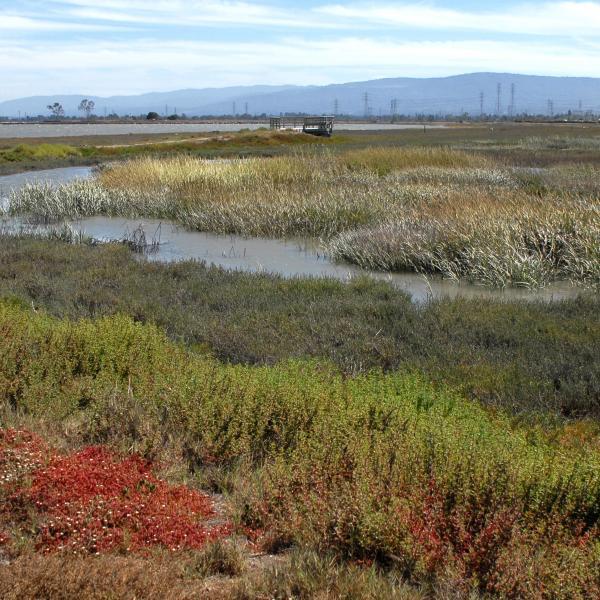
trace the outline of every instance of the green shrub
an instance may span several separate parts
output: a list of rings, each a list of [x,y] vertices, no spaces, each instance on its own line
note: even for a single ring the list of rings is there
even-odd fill
[[[519,597],[510,590],[546,587],[550,597],[567,597],[559,591],[566,589],[591,597],[599,592],[597,527],[600,514],[600,454],[592,447],[576,449],[549,441],[541,431],[518,426],[500,413],[494,415],[448,390],[437,390],[419,376],[373,372],[349,379],[328,365],[299,361],[268,367],[226,366],[211,358],[194,355],[170,343],[158,329],[120,316],[81,322],[60,321],[8,304],[0,304],[0,397],[22,412],[57,419],[93,420],[115,394],[131,397],[193,464],[234,464],[243,459],[254,465],[256,486],[249,475],[238,505],[243,523],[256,530],[267,529],[282,540],[334,552],[341,556],[395,563],[400,571],[417,582],[452,575],[457,586]],[[532,556],[544,556],[542,568],[531,572]],[[565,587],[575,571],[580,579]]]

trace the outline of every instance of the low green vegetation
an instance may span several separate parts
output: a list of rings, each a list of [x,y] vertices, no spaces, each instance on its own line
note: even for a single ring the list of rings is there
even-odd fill
[[[24,161],[48,161],[66,159],[73,157],[82,156],[81,150],[75,147],[64,144],[55,144],[45,143],[36,145],[26,144],[20,144],[14,147],[4,149],[0,148],[0,163],[5,162],[12,163]]]
[[[598,168],[590,166],[557,167],[544,171],[505,167],[477,154],[442,148],[371,148],[339,153],[308,151],[272,158],[256,158],[213,161],[187,157],[164,159],[145,158],[105,167],[96,179],[53,188],[40,184],[27,186],[11,198],[9,212],[53,220],[94,215],[144,216],[172,220],[194,230],[271,237],[306,236],[320,238],[332,258],[374,270],[436,273],[453,280],[464,279],[493,286],[539,287],[560,279],[592,287],[600,285],[600,195]]]
[[[294,132],[271,132],[267,130],[257,130],[232,133],[189,134],[188,138],[180,135],[157,139],[145,137],[139,141],[132,141],[129,136],[118,136],[108,139],[103,144],[100,138],[91,137],[69,142],[69,138],[64,138],[65,142],[52,142],[24,143],[0,145],[0,172],[27,169],[52,168],[73,165],[85,165],[129,159],[142,156],[167,157],[177,155],[184,155],[206,157],[237,157],[249,155],[269,155],[292,151],[296,148],[316,145],[323,146],[334,146],[346,143],[344,136],[329,139],[319,138],[306,134]]]
[[[0,326],[3,342],[0,358],[0,397],[12,410],[70,428],[86,443],[109,443],[153,457],[167,449],[181,453],[192,468],[238,469],[238,483],[230,489],[240,525],[267,537],[272,548],[294,544],[356,559],[376,558],[414,583],[450,579],[458,589],[482,591],[516,598],[541,585],[553,598],[590,597],[600,594],[596,529],[600,512],[600,456],[596,449],[548,441],[544,434],[527,427],[517,427],[500,413],[493,414],[449,390],[441,391],[416,375],[370,373],[346,379],[325,363],[291,362],[265,367],[225,365],[212,358],[189,352],[169,342],[158,329],[119,315],[91,321],[60,321],[7,302],[0,304]]]
[[[11,296],[57,316],[76,320],[124,313],[141,322],[154,322],[174,340],[228,362],[255,364],[271,364],[293,358],[311,357],[336,363],[344,372],[354,373],[375,368],[419,371],[438,384],[457,386],[466,396],[519,413],[549,413],[565,417],[600,416],[600,301],[596,294],[563,302],[496,302],[488,300],[435,300],[421,306],[412,304],[408,296],[386,284],[364,278],[347,284],[325,279],[284,279],[274,276],[227,272],[197,263],[161,264],[139,261],[122,246],[75,246],[44,240],[5,238],[0,241],[0,295]]]

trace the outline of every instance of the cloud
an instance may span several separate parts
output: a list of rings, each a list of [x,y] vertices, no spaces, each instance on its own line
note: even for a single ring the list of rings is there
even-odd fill
[[[322,84],[389,76],[437,76],[474,71],[507,71],[517,64],[519,72],[534,74],[593,76],[600,61],[600,48],[575,46],[557,43],[529,42],[517,45],[510,42],[490,40],[405,42],[358,37],[318,40],[295,37],[278,41],[238,43],[195,41],[160,42],[151,39],[93,45],[72,43],[56,45],[50,43],[21,46],[0,42],[0,54],[5,57],[0,67],[4,98],[26,95],[35,80],[35,93],[83,93],[103,95],[182,88],[264,83]]]
[[[317,7],[296,11],[270,0],[138,0],[18,0],[19,10],[0,10],[0,93],[5,98],[41,93],[83,92],[104,95],[181,88],[263,83],[321,84],[382,77],[413,76],[438,76],[477,71],[516,71],[533,74],[599,76],[600,58],[600,3],[578,1],[525,4],[495,11],[480,9],[468,11],[440,7],[433,3],[410,1],[400,4],[382,0],[369,3],[330,3],[324,0]],[[312,22],[331,29],[326,36],[313,30]],[[232,26],[248,26],[244,35],[230,33]],[[105,30],[125,33],[118,36],[85,33]],[[41,33],[61,30],[66,33],[49,36]],[[194,32],[181,29],[188,26],[198,27]],[[410,39],[403,33],[411,29]]]
[[[297,29],[301,28],[363,30],[380,28],[387,31],[395,29],[414,29],[434,31],[470,31],[525,35],[592,36],[600,35],[600,3],[596,1],[558,1],[532,2],[508,6],[503,10],[482,8],[477,10],[461,10],[444,7],[432,2],[371,2],[329,3],[325,0],[320,4],[300,11],[271,2],[267,4],[246,0],[105,0],[100,3],[95,0],[23,0],[23,5],[34,7],[34,14],[51,14],[62,20],[78,20],[85,28],[106,22],[142,26],[212,26],[225,28],[231,26],[265,27]],[[54,28],[51,21],[28,19],[30,26]],[[65,27],[70,29],[74,25],[66,22]]]
[[[596,2],[573,2],[562,2],[529,3],[518,6],[509,6],[506,11],[501,12],[493,10],[465,11],[443,8],[430,3],[376,4],[324,5],[317,8],[317,12],[350,22],[361,21],[366,24],[376,24],[387,28],[396,27],[418,28],[428,30],[493,32],[507,34],[552,35],[600,35],[600,4]]]
[[[56,31],[71,31],[75,32],[96,31],[104,31],[113,30],[114,28],[101,25],[95,25],[58,21],[37,19],[24,16],[10,14],[0,13],[0,31],[11,32],[33,32]]]
[[[205,26],[209,25],[228,26],[234,25],[283,27],[296,28],[301,27],[338,28],[337,23],[325,21],[308,11],[298,12],[261,4],[242,1],[198,0],[156,0],[152,3],[135,0],[125,2],[121,0],[106,0],[99,9],[98,3],[90,0],[64,0],[64,4],[69,6],[65,13],[72,17],[89,20],[111,21],[125,23],[153,25]]]

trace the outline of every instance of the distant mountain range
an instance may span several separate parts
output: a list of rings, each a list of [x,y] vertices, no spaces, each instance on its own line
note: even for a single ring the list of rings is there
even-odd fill
[[[127,96],[100,97],[81,95],[36,96],[0,102],[0,116],[10,117],[48,115],[47,105],[59,101],[68,116],[79,115],[78,106],[82,99],[87,98],[94,101],[96,114],[141,115],[153,111],[163,115],[176,113],[191,116],[213,115],[218,116],[249,113],[253,115],[290,113],[343,114],[355,116],[396,114],[403,115],[431,114],[440,116],[463,114],[479,115],[482,111],[489,115],[530,114],[560,114],[569,112],[600,112],[600,78],[553,77],[490,73],[477,73],[440,78],[394,78],[321,86],[257,86],[195,89]]]

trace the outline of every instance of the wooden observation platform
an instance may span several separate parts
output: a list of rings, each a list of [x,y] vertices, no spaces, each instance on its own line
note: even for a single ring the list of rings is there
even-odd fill
[[[270,128],[273,130],[290,130],[301,131],[308,134],[319,136],[331,137],[333,132],[334,116],[312,116],[310,117],[271,117],[270,122]]]

